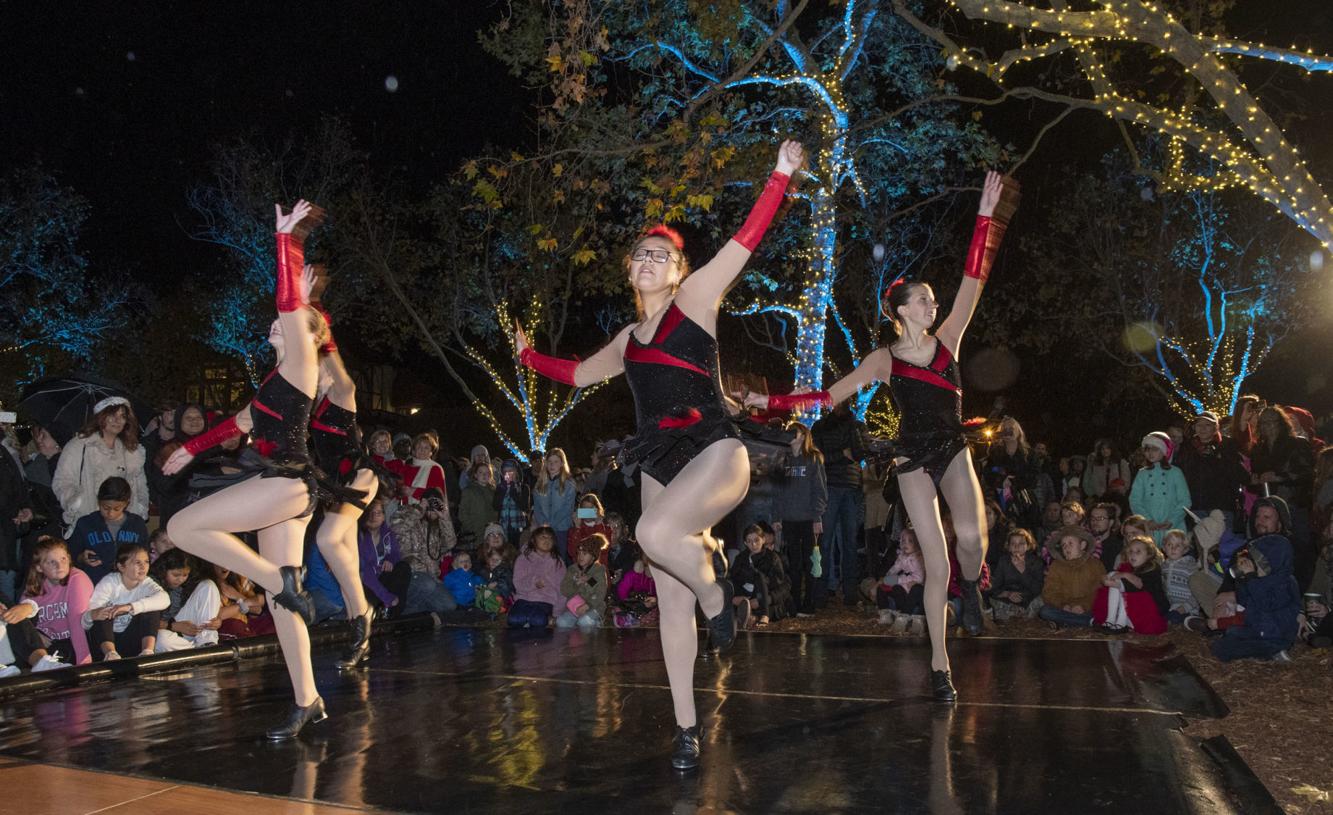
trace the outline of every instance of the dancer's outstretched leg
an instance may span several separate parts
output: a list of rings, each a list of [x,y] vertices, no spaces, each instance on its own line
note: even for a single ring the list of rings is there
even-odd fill
[[[652,563],[687,586],[697,599],[705,615],[710,618],[717,616],[724,608],[723,592],[716,582],[709,544],[702,533],[720,521],[743,500],[749,485],[749,461],[743,445],[736,439],[725,439],[708,446],[682,469],[665,488],[644,473],[642,490],[643,512],[636,528],[638,542]]]
[[[692,727],[697,724],[697,715],[693,693],[694,666],[698,653],[698,637],[696,625],[696,598],[690,588],[654,565],[653,575],[657,593],[659,613],[659,630],[677,724],[682,727]]]
[[[305,510],[309,501],[309,492],[303,480],[287,478],[263,478],[255,476],[204,498],[173,515],[168,525],[168,533],[174,543],[185,551],[249,578],[272,596],[283,589],[279,565],[257,553],[233,534],[266,528],[293,518]]]
[[[296,705],[306,707],[312,705],[318,697],[311,665],[309,632],[305,622],[301,617],[278,604],[271,603],[270,608],[276,632],[292,684]],[[280,566],[299,566],[303,563],[305,533],[309,517],[288,520],[258,531],[259,549],[264,558]]]
[[[920,469],[898,474],[900,494],[917,537],[925,566],[925,578],[923,602],[932,651],[931,668],[935,671],[949,671],[949,662],[946,647],[946,617],[947,595],[950,572],[947,546],[939,511],[938,496],[934,482],[926,472]]]
[[[320,552],[328,564],[340,587],[349,619],[364,615],[369,608],[360,576],[357,523],[364,511],[355,504],[342,502],[326,511],[316,534],[316,541]],[[359,470],[350,487],[368,493],[364,501],[368,504],[374,497],[379,481],[372,470]]]

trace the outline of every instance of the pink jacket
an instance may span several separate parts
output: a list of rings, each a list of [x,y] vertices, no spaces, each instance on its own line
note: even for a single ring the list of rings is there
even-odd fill
[[[89,577],[80,569],[72,567],[66,585],[54,585],[43,579],[41,593],[33,597],[25,596],[22,600],[38,608],[34,623],[43,634],[52,640],[70,640],[79,665],[91,663],[91,656],[87,636],[80,622],[82,615],[86,612],[94,587]]]
[[[645,574],[628,570],[617,586],[616,593],[620,601],[626,601],[632,593],[641,593],[655,597],[655,581]]]
[[[516,560],[514,566],[514,580],[516,599],[550,603],[557,612],[564,607],[565,599],[561,594],[560,587],[566,569],[563,563],[553,554],[549,556],[535,551],[529,551],[520,555]],[[543,588],[537,588],[536,584],[539,579],[543,584]]]
[[[919,553],[910,554],[900,551],[888,574],[897,576],[896,584],[907,590],[924,582],[924,563]]]

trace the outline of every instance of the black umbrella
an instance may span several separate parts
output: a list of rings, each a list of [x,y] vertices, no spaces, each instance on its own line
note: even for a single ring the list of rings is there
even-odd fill
[[[33,383],[23,390],[19,403],[20,408],[34,423],[42,425],[63,447],[79,432],[92,416],[94,404],[108,397],[116,396],[128,399],[139,423],[141,434],[145,424],[155,416],[154,410],[129,394],[124,387],[115,382],[86,374],[47,377]]]

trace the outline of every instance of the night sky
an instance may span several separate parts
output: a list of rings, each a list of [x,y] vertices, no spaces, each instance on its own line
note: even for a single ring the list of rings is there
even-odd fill
[[[486,142],[519,143],[530,130],[523,91],[477,43],[476,31],[499,19],[507,4],[490,0],[363,3],[174,2],[109,4],[0,2],[0,171],[40,161],[46,171],[90,200],[93,208],[82,243],[95,268],[128,273],[157,290],[170,285],[183,264],[212,262],[217,251],[189,239],[185,229],[195,221],[184,200],[189,187],[207,180],[211,145],[238,136],[256,136],[274,143],[325,113],[343,116],[372,160],[425,189],[457,170],[460,160],[481,150]],[[1305,115],[1289,132],[1327,188],[1333,188],[1333,140],[1326,125],[1333,102],[1333,75],[1308,76],[1287,66],[1261,65],[1244,74],[1261,99]],[[1228,25],[1233,36],[1333,52],[1333,13],[1327,0],[1241,0]],[[1332,319],[1322,318],[1302,334],[1287,340],[1252,383],[1275,398],[1310,404],[1318,413],[1333,409],[1333,386],[1310,387],[1308,344],[1333,342]],[[1115,139],[1094,129],[1095,114],[1078,114],[1053,135],[1024,169],[1025,196],[1035,200],[1046,186],[1064,181],[1073,157],[1092,163]],[[395,93],[385,87],[389,76],[398,80]],[[1333,296],[1322,312],[1333,315]]]

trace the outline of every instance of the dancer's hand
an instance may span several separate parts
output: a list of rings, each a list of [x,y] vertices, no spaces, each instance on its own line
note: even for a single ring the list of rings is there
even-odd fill
[[[311,212],[312,205],[308,202],[301,198],[296,204],[288,215],[283,215],[281,204],[275,204],[275,232],[290,234],[298,223]]]
[[[780,147],[776,167],[776,171],[792,176],[800,169],[805,160],[805,152],[803,146],[799,141],[791,140],[785,140]]]
[[[978,214],[984,217],[991,217],[1001,197],[1003,190],[1002,175],[994,171],[988,171],[983,188]]]
[[[186,466],[194,459],[194,455],[190,453],[183,446],[176,449],[169,457],[162,467],[162,471],[164,475],[174,475]]]
[[[531,346],[527,339],[524,331],[518,321],[515,320],[514,344],[516,353],[521,356],[524,350]]]
[[[300,294],[302,303],[308,306],[311,304],[311,296],[317,283],[317,277],[313,265],[307,264],[303,267],[300,289]]]

